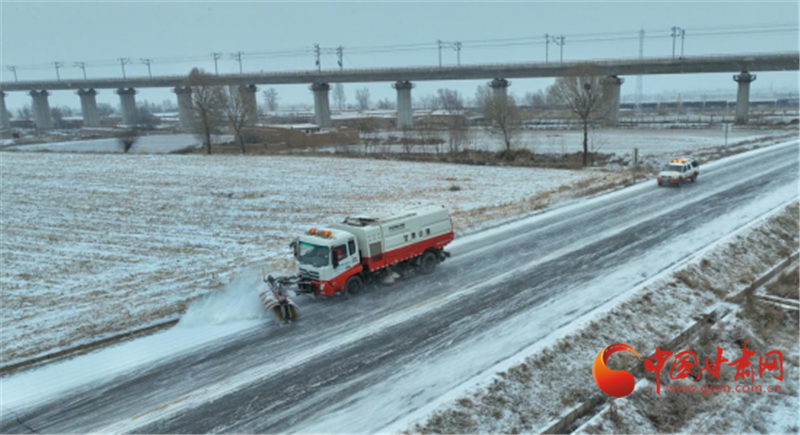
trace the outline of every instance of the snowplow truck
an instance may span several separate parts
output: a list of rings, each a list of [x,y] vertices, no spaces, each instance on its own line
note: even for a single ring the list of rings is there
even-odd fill
[[[365,285],[376,280],[391,280],[398,274],[414,273],[429,274],[450,255],[443,248],[454,240],[452,220],[447,209],[439,206],[421,206],[397,212],[376,213],[360,216],[348,217],[341,223],[324,228],[311,228],[292,243],[297,264],[298,293],[326,297],[344,293],[350,295],[356,294],[364,289]]]

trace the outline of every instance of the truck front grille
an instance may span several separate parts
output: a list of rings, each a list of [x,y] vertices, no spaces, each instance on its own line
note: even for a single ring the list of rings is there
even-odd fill
[[[319,273],[314,271],[310,271],[302,268],[299,268],[298,273],[299,276],[305,278],[309,278],[313,280],[318,280],[319,278]]]

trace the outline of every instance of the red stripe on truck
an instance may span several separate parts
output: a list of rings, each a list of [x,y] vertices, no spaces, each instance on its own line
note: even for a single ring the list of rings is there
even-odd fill
[[[377,270],[396,263],[415,257],[422,255],[427,249],[441,249],[454,240],[454,233],[453,231],[402,247],[398,248],[370,258],[362,258],[362,264],[371,271]]]

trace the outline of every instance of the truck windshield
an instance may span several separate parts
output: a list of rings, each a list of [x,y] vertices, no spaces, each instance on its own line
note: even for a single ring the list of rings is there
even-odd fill
[[[669,164],[664,167],[664,171],[673,172],[683,172],[682,170],[682,166],[678,165],[675,165]]]
[[[304,242],[299,242],[299,250],[298,261],[301,263],[316,267],[328,266],[329,262],[330,247],[320,246]]]

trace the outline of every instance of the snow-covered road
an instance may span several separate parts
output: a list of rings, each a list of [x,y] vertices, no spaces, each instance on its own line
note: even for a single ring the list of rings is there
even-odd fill
[[[704,165],[698,182],[678,189],[661,189],[649,183],[577,203],[503,227],[462,238],[452,245],[453,256],[430,277],[411,279],[392,288],[374,288],[354,299],[301,300],[302,321],[290,327],[278,327],[266,319],[218,326],[181,325],[161,334],[2,380],[2,432],[92,432],[189,433],[222,432],[254,433],[297,432],[355,433],[397,430],[449,394],[490,376],[500,364],[571,328],[572,322],[620,298],[638,286],[767,213],[798,198],[798,141],[794,141]]]

